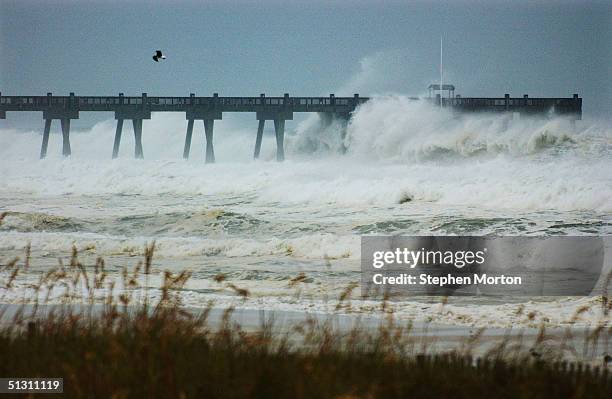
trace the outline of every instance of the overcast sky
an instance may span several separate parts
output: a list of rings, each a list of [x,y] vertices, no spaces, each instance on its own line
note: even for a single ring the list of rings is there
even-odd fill
[[[43,95],[49,91],[62,96],[73,90],[78,95],[112,95],[121,91],[131,96],[146,92],[150,95],[211,95],[214,91],[224,95],[281,95],[286,92],[297,95],[349,95],[357,91],[362,95],[390,92],[418,95],[426,92],[427,85],[438,80],[440,35],[444,36],[445,74],[463,96],[503,96],[504,92],[516,96],[569,96],[576,92],[584,97],[584,113],[605,118],[612,110],[612,1],[574,1],[487,2],[467,1],[437,2],[363,1],[215,1],[203,2],[155,1],[108,1],[0,0],[0,91],[5,95]],[[153,51],[158,48],[167,53],[168,60],[156,64],[151,58]]]

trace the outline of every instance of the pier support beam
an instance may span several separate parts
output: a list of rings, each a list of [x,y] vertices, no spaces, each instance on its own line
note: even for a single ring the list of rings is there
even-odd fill
[[[140,159],[144,158],[143,152],[142,141],[142,119],[132,119],[135,139],[135,158]]]
[[[284,146],[285,120],[293,120],[293,112],[284,107],[281,109],[265,110],[256,112],[256,118],[259,122],[258,135],[256,141],[255,153],[254,154],[256,159],[260,153],[261,142],[263,137],[263,130],[265,121],[269,120],[273,121],[274,125],[277,146],[276,157],[277,161],[283,161],[285,157]],[[288,104],[288,94],[285,94],[284,104]]]
[[[44,159],[46,157],[48,146],[50,130],[52,120],[50,119],[45,119],[45,124],[41,149],[40,154],[40,159]]]
[[[114,159],[118,157],[118,154],[120,146],[122,131],[123,123],[124,119],[118,119],[114,141],[112,157]]]
[[[264,128],[265,124],[265,120],[259,120],[259,121],[256,140],[254,154],[254,159],[258,159],[260,154],[261,147],[263,135]]]
[[[213,135],[214,119],[204,119],[204,124],[206,140],[206,152],[205,163],[214,163],[215,159],[213,143]]]
[[[203,120],[206,141],[205,158],[205,163],[215,163],[215,158],[213,142],[213,136],[214,120],[222,120],[222,112],[219,108],[218,93],[213,93],[212,103],[204,107],[195,107],[193,104],[194,100],[193,97],[189,100],[193,103],[186,111],[186,118],[188,121],[188,128],[184,150],[184,156],[188,157],[190,149],[193,130],[193,125],[195,120]]]
[[[284,143],[285,123],[285,119],[274,119],[274,125],[276,137],[277,150],[277,154],[276,158],[278,162],[284,161]]]
[[[184,147],[184,151],[183,156],[184,160],[189,158],[191,143],[193,131],[194,121],[193,119],[189,119],[187,129]]]
[[[43,142],[41,147],[40,158],[45,158],[47,153],[51,125],[53,120],[60,120],[62,135],[62,153],[65,158],[71,155],[70,134],[70,123],[71,119],[79,119],[78,101],[72,92],[69,97],[64,97],[62,100],[54,103],[52,93],[47,93],[46,106],[42,109],[45,122],[45,129],[43,135]]]
[[[63,148],[62,153],[64,157],[67,157],[71,155],[70,136],[69,138],[70,130],[70,119],[61,119],[61,125],[63,140]]]
[[[136,105],[133,98],[130,100],[124,98],[123,93],[119,93],[118,103],[115,109],[115,118],[117,121],[117,126],[113,150],[113,158],[116,158],[118,155],[121,139],[123,124],[123,120],[132,120],[135,140],[135,150],[134,154],[135,158],[141,159],[144,158],[142,142],[142,128],[143,120],[147,119],[151,119],[151,111],[148,102],[146,93],[142,93],[142,97]]]

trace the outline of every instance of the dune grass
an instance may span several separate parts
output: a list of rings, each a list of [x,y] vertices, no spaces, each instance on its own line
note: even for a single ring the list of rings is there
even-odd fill
[[[290,333],[279,333],[272,319],[263,318],[259,330],[247,332],[232,320],[232,309],[226,309],[220,323],[213,328],[210,322],[211,305],[197,314],[183,307],[180,294],[190,274],[165,272],[157,299],[152,300],[148,291],[155,244],[146,247],[144,259],[131,270],[126,268],[117,283],[109,277],[102,258],[89,268],[80,263],[75,247],[69,263],[40,274],[40,279],[26,288],[31,294],[9,317],[7,304],[0,307],[0,377],[63,377],[64,397],[79,398],[459,398],[610,398],[612,380],[607,363],[598,366],[564,361],[562,354],[571,337],[565,336],[557,347],[558,353],[543,355],[547,339],[544,328],[530,348],[507,341],[478,358],[472,355],[483,330],[468,338],[456,349],[443,353],[433,353],[413,336],[410,324],[398,325],[391,316],[374,331],[357,327],[347,331],[338,331],[331,323],[308,317],[290,328]],[[0,293],[13,291],[22,270],[30,268],[30,250],[28,246],[23,260],[15,259],[0,266],[0,277],[5,278]],[[609,341],[610,328],[603,327],[590,332],[585,338],[587,348],[602,340]],[[220,275],[214,279],[240,296],[248,296],[249,292],[227,281]],[[602,300],[606,317],[610,306],[606,295]],[[296,286],[304,277],[299,275],[288,282]],[[50,299],[54,290],[62,291],[60,298]]]

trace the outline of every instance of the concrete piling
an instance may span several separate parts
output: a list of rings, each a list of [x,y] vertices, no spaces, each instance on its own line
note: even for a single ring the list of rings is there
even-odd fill
[[[44,159],[46,157],[48,146],[50,130],[52,120],[50,119],[45,119],[45,125],[44,129],[43,138],[40,155],[40,159]]]
[[[259,120],[256,140],[254,154],[254,159],[258,159],[260,154],[264,128],[265,124],[265,120]]]
[[[187,129],[184,147],[184,151],[183,156],[184,160],[189,158],[191,143],[193,131],[194,121],[193,119],[189,119]]]
[[[114,141],[112,157],[114,159],[118,157],[118,154],[120,146],[122,131],[123,123],[123,119],[118,119]]]
[[[143,152],[142,141],[142,119],[132,119],[135,139],[135,158],[140,159],[144,158]]]
[[[214,163],[215,159],[213,143],[213,135],[214,119],[204,119],[204,123],[206,142],[205,163]]]
[[[67,157],[71,155],[71,151],[70,138],[69,136],[70,132],[70,119],[61,119],[61,126],[63,142],[63,148],[62,153],[64,157]]]
[[[284,141],[285,123],[285,119],[275,119],[274,122],[275,131],[277,147],[277,154],[276,158],[278,162],[284,161]]]

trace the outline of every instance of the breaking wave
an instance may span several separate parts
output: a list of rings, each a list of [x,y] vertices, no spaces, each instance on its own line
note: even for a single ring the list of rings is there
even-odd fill
[[[505,154],[516,157],[546,154],[551,156],[568,155],[595,157],[609,156],[612,149],[612,127],[602,122],[578,122],[578,127],[574,126],[569,118],[556,117],[548,118],[529,117],[523,118],[510,114],[456,114],[449,110],[440,110],[427,103],[400,96],[385,96],[361,105],[348,126],[345,140],[339,140],[340,134],[329,134],[340,129],[341,124],[337,123],[323,127],[313,118],[302,125],[298,132],[298,148],[303,150],[322,149],[336,150],[346,149],[349,154],[389,161],[400,161],[419,162],[432,160],[457,159]]]
[[[347,127],[336,121],[326,126],[315,116],[308,118],[287,134],[287,161],[280,165],[274,162],[274,139],[266,134],[260,163],[251,160],[255,136],[253,126],[247,127],[225,120],[215,125],[215,148],[218,164],[203,165],[203,126],[196,127],[192,146],[193,158],[187,161],[180,159],[186,122],[178,115],[154,115],[152,122],[145,122],[144,143],[145,160],[132,160],[133,140],[129,126],[125,127],[120,160],[109,160],[114,134],[114,121],[100,122],[89,130],[72,133],[73,157],[61,160],[59,136],[52,134],[48,160],[37,160],[41,137],[40,132],[3,129],[0,134],[0,192],[8,196],[18,193],[37,195],[166,195],[220,198],[238,203],[260,205],[317,207],[333,205],[348,207],[397,206],[416,207],[424,203],[490,209],[581,211],[612,212],[612,128],[605,122],[578,121],[576,128],[565,118],[515,118],[511,115],[457,115],[399,95],[377,98],[361,106]]]

